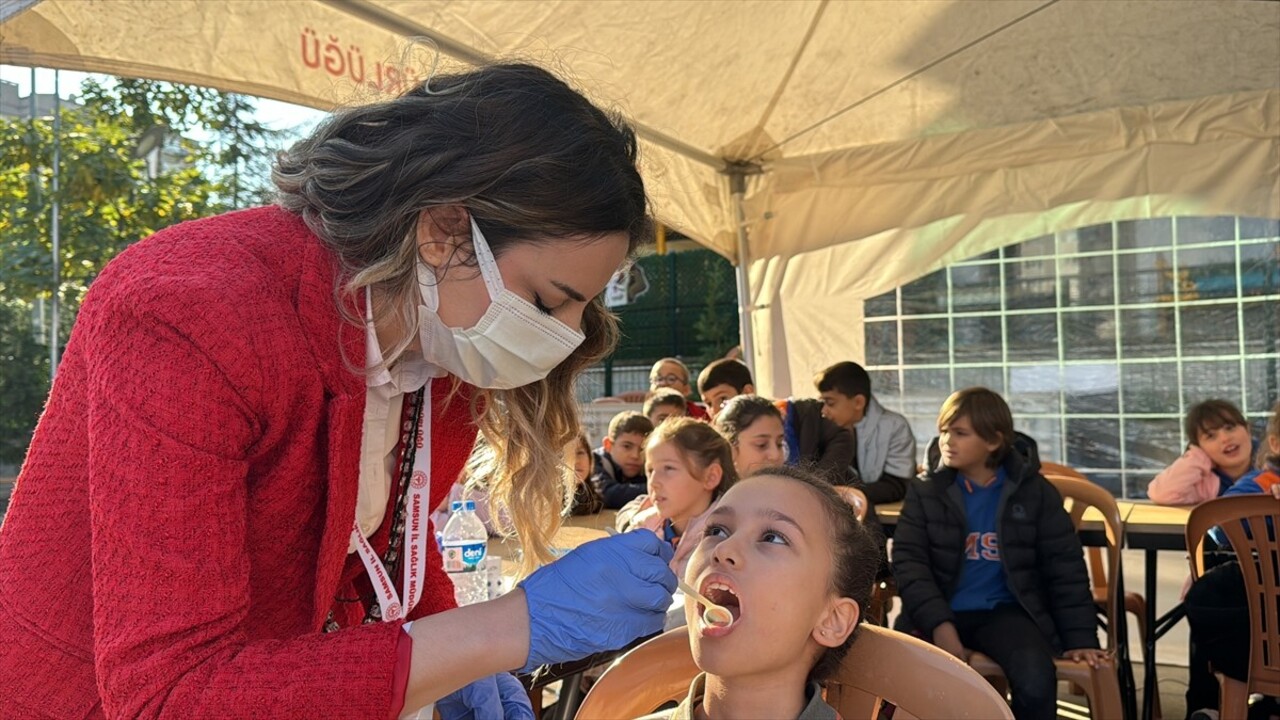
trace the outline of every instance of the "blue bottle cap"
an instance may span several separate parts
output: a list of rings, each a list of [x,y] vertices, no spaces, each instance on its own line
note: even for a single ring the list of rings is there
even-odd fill
[[[462,501],[452,501],[450,504],[450,512],[454,513],[458,512],[463,509],[464,505]]]
[[[475,512],[475,501],[471,500],[464,501],[465,510],[471,512]]]

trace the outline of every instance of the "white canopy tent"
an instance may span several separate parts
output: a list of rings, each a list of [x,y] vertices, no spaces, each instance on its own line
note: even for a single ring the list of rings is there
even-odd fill
[[[1192,1],[1068,0],[701,0],[499,2],[484,0],[1,0],[0,62],[182,81],[325,108],[366,101],[440,68],[497,59],[528,59],[551,67],[602,103],[618,107],[636,123],[643,139],[644,169],[659,219],[740,264],[744,335],[761,391],[776,396],[807,391],[812,371],[835,360],[862,357],[861,301],[956,260],[1045,233],[1104,221],[1182,214],[1280,217],[1280,3],[1257,0]],[[408,37],[431,38],[435,50]]]

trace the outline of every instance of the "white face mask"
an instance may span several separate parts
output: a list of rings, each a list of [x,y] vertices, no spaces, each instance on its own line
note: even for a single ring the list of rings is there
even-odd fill
[[[418,260],[418,277],[423,303],[419,308],[419,333],[424,359],[453,374],[463,381],[478,387],[492,389],[509,389],[526,385],[544,378],[586,339],[583,333],[540,311],[535,305],[505,288],[495,258],[473,218],[471,224],[474,255],[491,301],[489,307],[473,328],[449,328],[437,316],[439,300],[436,275],[426,264]]]

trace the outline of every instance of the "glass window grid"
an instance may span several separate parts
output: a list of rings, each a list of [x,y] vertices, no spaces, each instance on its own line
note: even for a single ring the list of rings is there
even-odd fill
[[[1076,467],[1080,471],[1109,480],[1103,483],[1126,498],[1145,491],[1145,485],[1157,470],[1127,464],[1128,421],[1175,420],[1179,429],[1181,446],[1168,449],[1174,458],[1188,442],[1182,435],[1182,413],[1146,413],[1125,411],[1123,365],[1172,364],[1177,368],[1178,397],[1185,399],[1183,364],[1222,360],[1238,363],[1242,387],[1227,399],[1241,407],[1252,426],[1265,422],[1271,407],[1251,407],[1245,385],[1248,381],[1247,362],[1255,360],[1272,360],[1280,356],[1277,352],[1246,352],[1245,304],[1261,302],[1280,302],[1280,293],[1246,295],[1242,275],[1241,247],[1280,244],[1280,237],[1240,238],[1241,219],[1235,218],[1235,239],[1180,243],[1177,217],[1161,219],[1172,223],[1172,236],[1168,245],[1120,248],[1118,225],[1126,221],[1111,222],[1110,250],[1062,252],[1062,233],[1055,235],[1054,256],[1016,254],[1016,244],[935,271],[945,273],[947,293],[946,313],[904,314],[900,288],[893,290],[896,314],[865,318],[866,324],[890,322],[897,323],[897,364],[867,365],[868,371],[897,373],[896,393],[876,396],[894,409],[907,412],[906,397],[912,392],[906,381],[906,371],[946,370],[954,390],[956,370],[991,368],[991,362],[956,363],[953,318],[1000,315],[1002,329],[1000,366],[1006,398],[1012,368],[1045,367],[1052,362],[1046,359],[1023,361],[1009,359],[1008,316],[1053,313],[1057,319],[1058,413],[1014,412],[1017,422],[1053,420],[1058,424],[1059,436],[1050,443],[1057,451],[1052,457],[1042,454],[1042,460],[1065,462],[1068,451],[1068,420],[1116,420],[1119,425],[1117,439],[1121,467]],[[1235,273],[1235,297],[1184,299],[1181,283],[1172,281],[1172,299],[1129,303],[1122,301],[1120,262],[1122,256],[1158,252],[1172,254],[1171,277],[1180,277],[1179,254],[1185,251],[1232,247]],[[1183,358],[1182,307],[1234,306],[1237,320],[1235,352]],[[1172,308],[1174,355],[1126,357],[1122,345],[1121,310]],[[1067,412],[1067,389],[1061,379],[1064,367],[1115,364],[1117,413]],[[1065,357],[1063,317],[1072,313],[1110,311],[1115,327],[1115,357],[1069,360]],[[1063,307],[1062,268],[1065,261],[1104,257],[1112,258],[1113,293],[1111,303]],[[1023,309],[1008,308],[1008,266],[1033,260],[1053,263],[1058,302],[1056,307]],[[954,304],[951,267],[999,266],[1000,311],[956,311]],[[948,363],[904,363],[902,320],[948,319]],[[921,427],[931,428],[936,415],[906,414],[917,433],[922,453],[933,433],[919,434]],[[1032,239],[1043,245],[1045,237]]]

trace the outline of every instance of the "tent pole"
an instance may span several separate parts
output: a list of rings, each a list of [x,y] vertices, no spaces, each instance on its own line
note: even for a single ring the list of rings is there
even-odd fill
[[[746,173],[743,168],[731,167],[726,173],[729,179],[734,223],[737,238],[735,271],[740,319],[740,342],[742,350],[742,359],[752,371],[752,376],[758,386],[760,378],[755,376],[755,362],[754,343],[748,272],[749,256],[745,209],[745,183]]]

